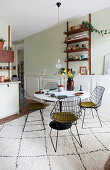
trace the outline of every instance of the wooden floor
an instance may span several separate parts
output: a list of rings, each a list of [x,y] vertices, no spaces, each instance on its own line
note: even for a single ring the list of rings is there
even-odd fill
[[[16,114],[11,116],[5,117],[7,118],[0,119],[0,126],[2,124],[10,121],[21,117],[25,115],[26,115],[26,110],[25,109],[21,107],[20,109],[20,113],[18,114]]]
[[[7,118],[0,119],[0,125],[6,123],[10,121],[21,117],[25,115],[26,115],[27,112],[26,111],[23,107],[20,107],[20,112],[21,113],[10,116],[6,117]],[[50,105],[46,104],[45,104],[46,107]],[[36,101],[32,101],[33,102],[37,103],[36,102]],[[27,101],[30,102],[31,102],[31,101]],[[30,113],[31,113],[31,112],[30,111]]]

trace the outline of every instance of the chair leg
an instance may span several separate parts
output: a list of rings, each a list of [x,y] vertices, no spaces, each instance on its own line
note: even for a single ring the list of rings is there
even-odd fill
[[[26,125],[26,123],[29,115],[29,111],[27,109],[27,113],[24,126],[23,129],[23,133]]]
[[[49,136],[50,136],[51,142],[55,152],[57,151],[58,138],[58,130],[57,130],[56,143],[56,147],[54,144],[51,136],[52,128],[51,128]]]
[[[45,130],[45,126],[43,114],[43,110],[40,110],[41,119],[43,124],[44,129],[42,130]]]
[[[78,137],[79,141],[77,139],[73,133],[72,132],[70,127],[70,132],[71,134],[76,140],[82,149],[82,145],[80,137],[77,126],[77,124],[75,125]]]
[[[84,113],[82,123],[82,129],[83,127],[84,121],[86,109],[84,109]]]
[[[91,107],[91,112],[94,119],[94,116],[92,108]]]
[[[101,126],[102,128],[102,123],[99,116],[98,111],[99,110],[95,109],[97,114],[97,116],[99,120]]]

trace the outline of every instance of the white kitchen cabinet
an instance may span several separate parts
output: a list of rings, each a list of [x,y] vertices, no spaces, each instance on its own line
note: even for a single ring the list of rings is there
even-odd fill
[[[0,83],[0,119],[6,117],[7,117],[14,114],[18,114],[19,112],[19,82],[13,82],[15,83],[10,82],[8,83]]]

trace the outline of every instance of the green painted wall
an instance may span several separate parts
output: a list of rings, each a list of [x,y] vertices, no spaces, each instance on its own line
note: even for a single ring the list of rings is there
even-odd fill
[[[62,67],[66,67],[66,63],[64,61],[67,55],[63,52],[66,46],[63,42],[66,36],[62,33],[66,30],[66,23],[65,23],[61,25],[60,26],[60,56],[61,57],[57,56],[58,38],[58,30],[57,26],[44,31],[33,35],[24,39],[24,55],[25,65],[24,70],[25,68],[25,74],[42,74],[42,69],[46,69],[47,74],[54,74],[58,72],[58,71],[55,66],[57,62],[57,59],[60,58],[61,60]],[[98,75],[103,74],[104,60],[104,56],[106,53],[110,53],[110,34],[103,37],[101,37],[95,33],[92,33],[92,73]],[[108,8],[101,11],[92,14],[92,23],[98,30],[107,29],[110,31],[110,22],[109,18],[110,14],[110,8]],[[79,71],[79,67],[82,66],[87,66],[88,69],[88,62],[80,61],[82,62],[78,62],[70,63],[69,66],[78,73]],[[70,26],[78,24],[80,24],[83,20],[87,20],[89,16],[86,16],[79,19],[68,21],[70,22]]]

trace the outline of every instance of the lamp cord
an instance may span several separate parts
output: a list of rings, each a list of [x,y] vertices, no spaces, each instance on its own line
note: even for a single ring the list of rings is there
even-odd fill
[[[58,43],[56,44],[58,44],[57,53],[57,61],[59,59],[60,47],[60,40],[59,36],[60,38],[59,34],[60,36],[60,31],[59,18],[59,6],[58,8],[58,38],[57,39]]]

